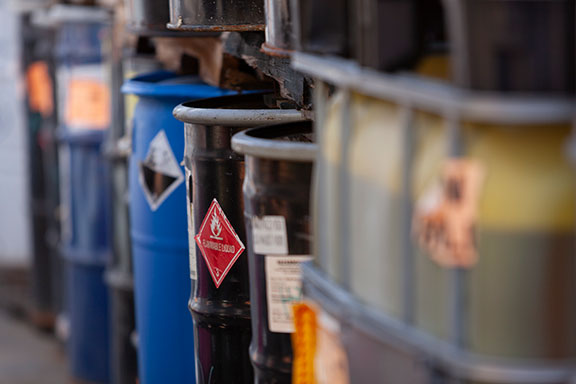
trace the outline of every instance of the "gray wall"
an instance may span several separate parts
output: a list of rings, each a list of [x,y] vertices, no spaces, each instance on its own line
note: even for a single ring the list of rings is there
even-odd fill
[[[32,250],[31,241],[31,229],[28,184],[28,168],[26,152],[27,144],[27,132],[25,124],[24,103],[24,82],[20,73],[20,27],[17,13],[10,6],[10,2],[0,0],[0,24],[1,28],[0,39],[0,266],[21,266],[29,263]]]

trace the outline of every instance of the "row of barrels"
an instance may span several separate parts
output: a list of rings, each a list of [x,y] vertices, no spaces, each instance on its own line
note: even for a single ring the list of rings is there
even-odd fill
[[[314,1],[289,4],[298,11],[290,23],[306,30],[304,14],[311,13],[310,39],[327,37],[317,45],[301,40],[295,47],[268,40],[263,50],[276,54],[279,47],[292,54],[296,64],[319,57],[319,68],[298,67],[316,78],[314,130],[301,111],[285,109],[274,94],[264,92],[216,97],[234,92],[207,86],[196,78],[180,78],[160,71],[125,82],[123,92],[139,97],[131,123],[112,122],[125,131],[110,145],[129,148],[112,167],[124,167],[118,177],[128,179],[128,192],[119,191],[115,200],[129,212],[131,229],[117,239],[131,242],[128,262],[108,269],[107,281],[131,286],[130,263],[134,268],[135,315],[140,382],[367,382],[566,383],[572,379],[574,350],[573,288],[574,184],[566,146],[570,142],[571,117],[561,96],[572,92],[572,47],[566,47],[573,33],[572,2],[445,2],[450,35],[445,38],[437,19],[419,22],[421,15],[438,15],[437,11],[423,13],[419,3],[393,1],[323,4]],[[94,356],[94,346],[105,339],[102,313],[91,312],[106,294],[103,277],[110,238],[101,230],[107,220],[107,166],[102,159],[102,145],[109,121],[93,111],[102,105],[101,89],[74,80],[98,77],[93,68],[103,57],[85,55],[76,39],[101,34],[82,30],[91,24],[77,19],[61,32],[71,50],[63,50],[59,81],[63,86],[60,160],[66,221],[62,250],[69,265],[69,305],[74,375],[94,381],[107,381],[107,355]],[[223,3],[189,1],[172,5],[172,28],[201,32],[236,30],[233,25],[274,26],[274,22],[230,21]],[[385,71],[416,68],[426,75],[438,69],[433,60],[442,39],[449,41],[455,83],[473,92],[416,78],[377,73],[365,67]],[[352,39],[344,28],[329,28],[320,22],[351,26],[350,15],[363,20],[356,26],[389,28],[386,17],[398,16],[398,41],[387,30],[370,29]],[[91,108],[81,108],[67,92],[94,96]],[[481,22],[486,15],[494,15],[498,27],[489,36]],[[516,41],[505,32],[516,25],[522,38]],[[248,129],[272,122],[286,123],[276,127]],[[508,92],[533,92],[524,98],[504,94]],[[345,16],[345,20],[323,15],[328,11]],[[218,24],[200,29],[209,18]],[[486,97],[482,90],[501,91]],[[340,49],[326,49],[335,40]],[[428,35],[416,32],[428,25]],[[306,264],[301,284],[300,264]]]

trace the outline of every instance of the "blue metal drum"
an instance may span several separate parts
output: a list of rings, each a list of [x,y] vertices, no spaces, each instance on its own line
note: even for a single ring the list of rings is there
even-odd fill
[[[190,285],[189,274],[185,175],[182,165],[184,146],[184,133],[182,124],[171,115],[175,106],[186,100],[220,96],[229,92],[201,83],[198,78],[181,77],[165,72],[156,72],[137,77],[125,83],[122,89],[125,94],[133,94],[139,97],[134,113],[132,139],[132,152],[129,169],[130,213],[134,271],[136,311],[136,325],[139,343],[139,376],[141,384],[172,383],[184,384],[195,382],[193,326],[188,310],[188,302]]]
[[[90,383],[109,383],[109,354],[108,295],[104,277],[105,268],[110,256],[108,171],[103,152],[103,144],[109,124],[109,91],[102,47],[106,44],[109,28],[108,17],[105,12],[89,11],[82,7],[61,7],[58,12],[59,25],[56,52],[59,114],[59,156],[62,227],[61,253],[65,264],[66,277],[64,286],[65,316],[68,320],[69,330],[67,345],[72,376],[79,381]]]
[[[76,378],[95,383],[107,383],[109,378],[108,309],[108,301],[107,288],[104,282],[104,269],[110,253],[110,242],[108,234],[109,220],[107,177],[106,163],[102,155],[101,144],[104,136],[102,132],[92,132],[84,135],[61,135],[60,155],[62,201],[64,205],[65,219],[62,254],[66,265],[66,298],[70,332],[67,345],[72,375]]]

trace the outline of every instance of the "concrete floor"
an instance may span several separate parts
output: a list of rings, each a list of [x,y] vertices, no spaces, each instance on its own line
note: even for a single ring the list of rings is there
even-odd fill
[[[68,375],[67,366],[63,347],[50,335],[41,333],[25,322],[17,319],[0,310],[0,384],[65,384],[71,382]]]

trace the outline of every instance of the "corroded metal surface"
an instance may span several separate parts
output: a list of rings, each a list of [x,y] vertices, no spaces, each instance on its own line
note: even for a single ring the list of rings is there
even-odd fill
[[[170,0],[170,22],[167,27],[174,30],[193,31],[222,32],[227,31],[260,31],[265,29],[264,5],[262,0],[226,0],[222,1],[210,0]]]

